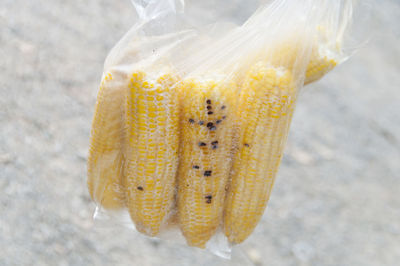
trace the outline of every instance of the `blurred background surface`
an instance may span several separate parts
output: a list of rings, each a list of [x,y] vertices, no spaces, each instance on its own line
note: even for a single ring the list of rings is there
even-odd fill
[[[0,265],[288,265],[399,265],[400,257],[400,17],[399,1],[394,0],[379,1],[379,8],[373,11],[371,22],[365,28],[377,29],[368,45],[364,46],[347,62],[340,66],[322,80],[304,89],[301,94],[293,121],[286,151],[269,205],[262,221],[253,234],[243,245],[234,249],[232,261],[226,261],[204,251],[141,237],[126,229],[96,225],[92,220],[94,205],[90,200],[86,187],[86,160],[90,129],[98,85],[102,74],[102,65],[108,52],[132,25],[136,19],[130,1],[87,0],[51,1],[2,0],[0,4],[0,229]]]

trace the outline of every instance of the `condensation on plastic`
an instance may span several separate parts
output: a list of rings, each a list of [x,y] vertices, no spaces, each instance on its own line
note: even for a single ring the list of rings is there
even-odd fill
[[[123,173],[126,168],[125,160],[129,153],[126,143],[127,126],[123,116],[127,113],[125,103],[130,80],[132,73],[146,73],[148,78],[154,81],[162,74],[171,74],[178,78],[178,82],[189,80],[204,82],[219,80],[226,84],[235,83],[230,93],[238,98],[246,84],[245,79],[256,69],[275,69],[278,75],[290,74],[295,92],[291,100],[295,106],[297,92],[301,89],[305,80],[310,59],[315,53],[333,58],[340,64],[347,58],[348,53],[343,45],[351,20],[354,3],[350,0],[276,0],[257,2],[244,0],[226,1],[210,0],[204,1],[188,0],[131,0],[140,19],[110,52],[105,62],[103,80],[100,90],[92,130],[92,139],[89,163],[89,186],[97,206],[94,218],[136,229],[126,208],[118,209],[112,208],[113,204],[117,205],[127,199],[112,199],[111,208],[104,208],[102,195],[106,194],[108,190],[122,191],[124,184],[105,180],[107,173],[115,178]],[[177,211],[175,203],[164,220],[169,224],[161,224],[161,230],[155,237],[186,243],[175,220]],[[207,243],[206,248],[215,254],[225,258],[230,258],[231,245],[224,233],[224,229],[219,225],[214,235]],[[277,148],[282,154],[290,123],[289,119],[281,125],[281,134]],[[182,154],[178,154],[178,161],[182,159]],[[97,152],[95,145],[102,146]],[[234,157],[234,148],[230,157]],[[268,189],[272,189],[273,181]],[[233,148],[239,144],[233,143]],[[177,190],[172,192],[176,196]]]

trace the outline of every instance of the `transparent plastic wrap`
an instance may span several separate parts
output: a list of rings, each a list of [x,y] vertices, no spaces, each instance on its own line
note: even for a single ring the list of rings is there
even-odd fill
[[[114,48],[106,59],[104,73],[99,92],[93,121],[88,162],[88,184],[90,195],[97,205],[95,218],[107,218],[122,224],[131,225],[139,232],[148,236],[169,239],[200,248],[205,248],[222,257],[229,257],[231,245],[243,242],[253,231],[265,210],[282,156],[298,92],[303,85],[319,79],[347,56],[340,45],[351,18],[352,1],[306,0],[276,0],[261,4],[246,21],[232,19],[224,7],[229,3],[222,0],[209,16],[198,16],[206,11],[203,1],[154,0],[140,1],[134,0],[134,4],[140,19]],[[234,4],[244,4],[244,0]]]

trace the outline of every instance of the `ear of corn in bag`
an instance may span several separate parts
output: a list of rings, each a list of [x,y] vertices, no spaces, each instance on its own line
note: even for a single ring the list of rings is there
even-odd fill
[[[233,133],[233,124],[236,108],[235,104],[236,90],[234,83],[216,79],[205,80],[192,78],[184,81],[180,87],[181,117],[181,139],[180,164],[178,178],[178,213],[179,225],[189,245],[204,248],[208,240],[213,236],[221,222],[224,206],[225,190],[227,185],[231,162],[231,153]]]
[[[122,150],[123,144],[124,111],[123,107],[124,95],[124,85],[120,81],[121,77],[117,74],[115,76],[111,73],[107,73],[103,78],[99,90],[94,117],[92,125],[90,145],[88,161],[88,187],[92,199],[107,209],[119,209],[124,207],[125,203],[125,193],[123,185],[124,171],[124,155]]]
[[[178,163],[178,144],[179,136],[178,125],[179,121],[178,112],[178,100],[175,86],[176,78],[169,73],[153,79],[142,72],[135,72],[131,75],[126,102],[126,123],[127,127],[126,146],[126,203],[131,217],[138,231],[151,236],[157,235],[162,225],[168,218],[174,202],[175,180]]]
[[[231,243],[240,243],[250,235],[260,219],[266,206],[282,156],[284,144],[292,115],[297,92],[291,71],[266,66],[260,63],[252,68],[246,76],[239,99],[237,114],[239,126],[238,150],[234,157],[234,161],[231,176],[231,182],[227,194],[224,221],[225,233]]]

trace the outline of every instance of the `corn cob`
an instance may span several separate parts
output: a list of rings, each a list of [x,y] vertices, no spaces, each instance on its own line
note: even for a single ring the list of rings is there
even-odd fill
[[[123,126],[123,87],[119,86],[110,86],[113,79],[112,73],[109,73],[105,75],[100,87],[97,99],[96,108],[92,125],[90,145],[88,160],[88,188],[92,199],[107,209],[116,209],[124,207],[124,191],[122,183],[123,178],[124,158],[121,150],[123,134],[122,130]]]
[[[179,131],[178,104],[177,94],[175,90],[175,78],[169,74],[162,75],[156,80],[151,80],[142,72],[134,72],[131,77],[126,105],[127,136],[126,159],[126,178],[127,204],[130,215],[138,231],[151,236],[157,235],[160,229],[164,224],[170,214],[174,201],[175,183],[178,161]]]
[[[262,64],[256,64],[249,72],[244,81],[242,90],[239,97],[238,110],[237,116],[239,125],[238,136],[238,150],[234,156],[231,174],[231,182],[227,193],[224,217],[224,232],[231,243],[241,243],[251,234],[261,217],[268,201],[278,167],[280,163],[287,134],[293,110],[296,94],[294,83],[290,71],[263,66]]]
[[[223,206],[231,162],[231,155],[235,101],[237,93],[234,86],[231,82],[192,79],[184,81],[180,88],[181,114],[181,156],[178,174],[178,218],[180,227],[189,245],[204,248],[207,242],[214,234],[221,223],[223,211]]]

